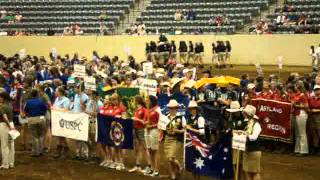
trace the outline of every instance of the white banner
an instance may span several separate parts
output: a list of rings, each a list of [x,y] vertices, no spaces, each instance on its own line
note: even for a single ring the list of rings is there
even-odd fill
[[[246,143],[247,137],[244,131],[233,131],[232,146],[233,149],[242,150],[240,151],[245,151],[246,147]]]
[[[79,77],[82,78],[86,76],[86,69],[84,65],[74,64],[74,75],[75,77]]]
[[[143,80],[143,81],[139,88],[140,90],[140,92],[145,93],[149,95],[151,95],[156,96],[157,94],[157,88],[158,84],[156,80],[148,79],[147,79]]]
[[[89,125],[89,115],[84,113],[75,113],[68,111],[68,112],[56,110],[52,110],[51,112],[51,116],[52,134],[54,136],[64,137],[77,140],[84,141],[88,141]]]
[[[153,73],[153,63],[151,62],[147,62],[143,63],[143,72],[146,74],[144,75],[151,74]]]
[[[85,78],[84,76],[84,81],[85,89],[89,89],[95,91],[96,89],[96,79],[93,77],[86,76]]]

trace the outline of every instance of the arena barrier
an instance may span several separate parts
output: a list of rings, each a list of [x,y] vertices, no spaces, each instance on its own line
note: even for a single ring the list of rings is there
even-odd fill
[[[320,35],[223,35],[219,36],[213,35],[179,35],[171,36],[167,35],[168,41],[175,40],[178,49],[179,40],[198,42],[203,42],[205,48],[204,59],[204,63],[211,63],[212,52],[211,47],[212,42],[219,40],[228,40],[231,42],[232,50],[231,60],[233,64],[243,64],[243,65],[259,63],[265,65],[278,64],[278,56],[283,56],[283,65],[311,66],[311,59],[309,56],[309,49],[312,44],[317,47],[320,43]],[[120,35],[118,36],[57,36],[49,37],[45,36],[5,37],[0,37],[0,53],[7,55],[12,55],[25,48],[28,54],[48,57],[50,51],[55,47],[58,53],[63,55],[67,53],[71,54],[78,52],[80,57],[85,56],[91,60],[93,50],[96,50],[100,56],[105,54],[109,56],[118,56],[125,61],[128,55],[133,55],[137,61],[141,61],[145,59],[145,44],[151,40],[158,41],[159,37],[155,35],[149,36],[134,36]]]

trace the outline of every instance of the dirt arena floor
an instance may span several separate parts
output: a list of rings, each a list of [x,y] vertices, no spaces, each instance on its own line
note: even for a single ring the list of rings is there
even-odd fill
[[[154,179],[168,179],[164,176],[168,174],[166,162],[162,152],[161,160],[160,173],[163,177],[159,178],[153,178],[147,177],[137,174],[133,174],[126,172],[121,172],[100,167],[94,162],[85,162],[68,159],[64,160],[56,160],[52,158],[52,154],[48,154],[44,156],[37,158],[30,157],[29,152],[22,151],[21,142],[21,138],[19,138],[16,143],[16,166],[14,169],[4,170],[0,170],[0,180],[52,180],[86,180],[90,179],[97,180],[131,180]],[[293,154],[279,154],[263,153],[261,162],[262,170],[262,180],[320,180],[320,156],[295,157]],[[213,70],[213,74],[225,74],[237,76],[244,73],[248,73],[253,78],[256,74],[254,66],[237,66],[239,67],[223,70]],[[291,72],[297,72],[301,74],[310,72],[310,68],[306,67],[284,67],[281,73],[282,79],[286,79]],[[128,152],[126,156],[126,164],[127,168],[131,168],[134,164],[134,156],[133,152]],[[278,68],[274,66],[269,66],[267,67],[262,67],[265,75],[274,74],[278,74]],[[193,179],[191,173],[184,173],[180,179],[185,180]],[[203,180],[210,179],[204,177]]]

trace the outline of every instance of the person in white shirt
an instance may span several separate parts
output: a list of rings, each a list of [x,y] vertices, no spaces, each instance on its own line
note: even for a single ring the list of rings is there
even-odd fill
[[[260,180],[260,167],[261,151],[259,147],[259,136],[262,130],[262,129],[258,121],[259,118],[255,115],[256,113],[256,109],[255,107],[251,105],[247,105],[243,110],[243,115],[245,119],[246,122],[247,120],[247,125],[245,129],[246,135],[247,133],[246,149],[243,155],[243,170],[245,175],[245,179],[249,179]]]
[[[319,45],[316,49],[315,51],[316,53],[318,65],[319,67],[320,55],[320,43]]]
[[[316,66],[320,63],[316,60],[318,60],[317,57],[317,55],[316,50],[314,46],[311,46],[309,52],[309,54],[312,60],[312,68],[316,68]]]

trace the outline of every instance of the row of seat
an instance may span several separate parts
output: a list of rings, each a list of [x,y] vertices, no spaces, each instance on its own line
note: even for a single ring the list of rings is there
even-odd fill
[[[21,23],[7,24],[9,23],[0,24],[0,28],[16,28],[20,27],[29,28],[46,27],[64,27],[69,26],[72,24],[79,24],[81,28],[82,27],[100,27],[100,23],[92,22],[80,22],[74,21],[76,22],[51,22],[33,23],[34,22],[28,23]],[[112,27],[114,26],[113,22],[107,22],[105,26]]]
[[[130,10],[128,9],[132,6],[130,5],[111,5],[105,4],[103,5],[79,5],[67,6],[63,5],[51,6],[45,5],[47,6],[3,6],[2,8],[7,10],[8,11],[42,11],[46,10],[50,11],[69,10],[69,11],[74,10],[104,10],[108,9],[115,10]]]
[[[168,26],[172,27],[173,26],[205,26],[209,25],[209,22],[204,20],[200,20],[195,21],[144,21],[144,23],[147,27],[152,26],[160,26],[158,27]],[[243,20],[230,20],[230,24],[238,26],[243,25]]]
[[[35,17],[24,17],[22,20],[22,22],[63,22],[78,21],[82,21],[95,22],[100,21],[97,16],[62,16],[50,17],[46,16],[42,17],[38,16],[33,16]],[[106,20],[107,22],[110,21],[118,21],[119,19],[119,17],[117,16],[108,16]],[[7,20],[3,18],[4,19],[0,19],[0,22],[7,22]]]
[[[28,32],[34,34],[42,34],[40,35],[46,34],[49,29],[50,28],[29,28],[20,27],[18,28],[13,28],[1,29],[1,30],[6,32],[15,31],[23,31]],[[80,29],[86,34],[96,34],[100,33],[100,28],[94,27],[84,27]],[[53,27],[52,29],[51,27],[50,29],[55,31],[55,33],[62,34],[64,30],[64,28],[60,27]],[[110,32],[112,32],[116,29],[112,28],[108,28],[106,29]]]
[[[268,1],[259,1],[255,2],[249,1],[244,1],[242,2],[236,2],[218,3],[214,2],[210,3],[177,3],[159,4],[155,4],[147,7],[147,9],[157,9],[161,8],[170,9],[184,9],[203,8],[216,8],[235,7],[243,7],[241,6],[250,7],[257,7],[266,8],[268,5]]]
[[[146,16],[142,16],[138,18],[138,21],[158,21],[159,19],[167,21],[172,20],[174,20],[174,16],[172,15],[168,15],[154,14],[156,15]],[[247,22],[251,20],[251,13],[238,13],[234,14],[223,14],[231,20],[236,19],[241,19],[245,21],[243,22]],[[217,14],[213,15],[211,14],[200,14],[195,18],[198,20],[206,20],[208,21],[211,17],[219,15]]]
[[[240,7],[236,8],[204,8],[206,9],[200,8],[195,8],[192,10],[198,14],[222,14],[227,13],[225,14],[232,13],[238,13],[251,12],[253,16],[254,15],[258,15],[256,14],[260,13],[260,7]],[[147,10],[143,12],[142,11],[142,16],[149,15],[160,14],[165,15],[169,14],[174,15],[174,13],[177,11],[173,9],[159,9],[157,10]],[[188,12],[188,9],[180,9],[184,12]]]
[[[293,5],[315,5],[320,4],[320,1],[318,0],[290,0],[292,1],[288,1]]]
[[[80,11],[81,10],[77,11],[29,11],[23,12],[23,16],[27,17],[28,16],[62,16],[66,15],[73,16],[81,15],[92,16],[99,16],[102,12],[101,10],[97,10],[91,11],[84,10]],[[116,15],[117,16],[121,16],[125,14],[125,11],[121,10],[107,10],[107,15],[111,15],[112,16]]]
[[[22,0],[14,1],[10,0],[12,1],[0,1],[0,6],[9,6],[13,4],[18,5],[32,6],[33,5],[49,5],[53,6],[58,5],[73,5],[84,4],[99,5],[106,4],[106,3],[111,5],[112,4],[132,4],[136,1],[132,0],[76,0],[78,1],[71,0],[65,1],[67,0],[46,0],[40,1],[32,0],[28,1]]]
[[[205,2],[207,3],[211,3],[213,0],[175,0],[174,2],[183,3],[187,3],[189,2],[198,3],[196,2],[201,3]],[[174,1],[170,0],[152,0],[151,3],[152,4],[166,4],[171,3]],[[216,2],[240,2],[245,1],[243,0],[214,0]],[[257,0],[244,0],[246,1],[256,2]],[[268,0],[269,2],[271,1],[269,0]]]
[[[176,27],[163,27],[154,26],[146,28],[149,33],[150,32],[154,33],[158,31],[160,33],[167,33],[173,30],[180,30],[185,33],[192,33],[199,30],[200,29],[203,31],[201,32],[210,33],[224,33],[231,34],[235,32],[235,27],[233,26],[204,26],[192,27],[188,26]]]

